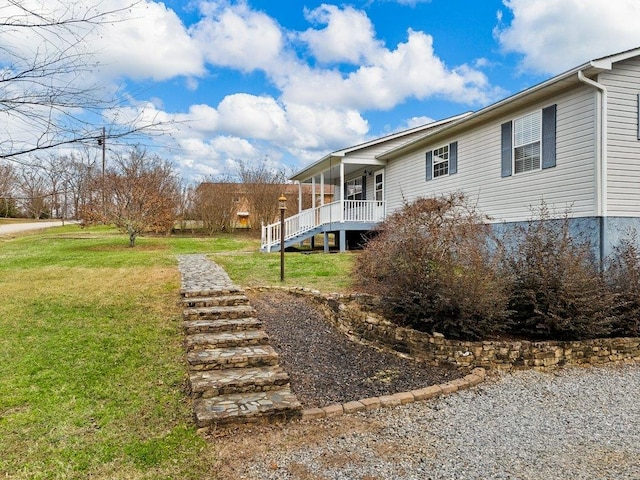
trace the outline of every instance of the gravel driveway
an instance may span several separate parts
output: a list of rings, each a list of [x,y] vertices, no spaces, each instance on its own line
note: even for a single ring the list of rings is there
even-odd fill
[[[238,427],[229,431],[213,433],[219,446],[218,478],[289,480],[365,480],[516,479],[520,480],[601,479],[640,480],[640,364],[626,367],[574,368],[548,373],[521,371],[510,374],[494,374],[477,387],[427,401],[326,419],[272,426]],[[252,298],[260,316],[271,326],[270,336],[278,347],[299,395],[309,404],[348,399],[344,395],[374,393],[378,382],[360,382],[357,377],[339,378],[360,369],[369,378],[384,365],[374,355],[342,343],[344,339],[334,337],[327,325],[315,317],[313,309],[293,297],[272,294]],[[452,374],[446,371],[432,370],[423,378],[397,377],[385,388],[399,388]],[[393,369],[414,371],[415,366],[396,364]],[[313,344],[326,341],[318,349]]]
[[[477,387],[434,400],[329,419],[287,425],[283,427],[265,427],[240,430],[224,441],[221,462],[230,454],[223,478],[256,479],[336,480],[519,479],[544,480],[567,479],[640,479],[640,366],[568,369],[553,373],[523,371],[494,377]]]

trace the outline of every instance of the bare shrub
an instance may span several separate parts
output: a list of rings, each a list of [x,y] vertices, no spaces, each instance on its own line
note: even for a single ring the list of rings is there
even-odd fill
[[[640,264],[637,231],[633,230],[615,248],[607,263],[606,276],[609,287],[615,296],[614,310],[616,318],[613,327],[614,335],[631,336],[640,336]]]
[[[552,219],[547,205],[543,203],[534,218],[525,225],[514,229],[512,237],[505,243],[509,246],[505,261],[506,270],[513,279],[509,307],[512,311],[513,332],[535,338],[568,339],[581,339],[609,335],[612,329],[611,306],[613,298],[605,283],[588,241],[582,241],[570,232],[568,212],[560,219]]]
[[[478,338],[499,332],[504,328],[507,317],[508,281],[498,268],[498,245],[491,242],[490,229],[485,218],[466,202],[463,194],[458,193],[436,198],[422,198],[406,204],[382,223],[377,236],[369,242],[356,261],[355,275],[358,286],[366,291],[381,295],[386,314],[396,322],[426,331],[435,331],[454,338]]]

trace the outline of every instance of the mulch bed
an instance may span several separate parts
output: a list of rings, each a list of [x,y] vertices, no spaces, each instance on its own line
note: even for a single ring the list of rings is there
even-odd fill
[[[280,355],[280,364],[290,375],[292,389],[305,408],[325,406],[336,403],[344,403],[355,400],[413,390],[459,378],[464,374],[453,369],[431,366],[352,342],[326,321],[314,305],[305,299],[282,292],[266,292],[249,296],[270,338],[270,343]]]

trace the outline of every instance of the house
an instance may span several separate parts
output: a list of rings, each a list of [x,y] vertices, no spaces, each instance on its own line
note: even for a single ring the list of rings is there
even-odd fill
[[[341,250],[348,248],[349,232],[372,229],[389,212],[416,198],[461,191],[499,226],[527,221],[543,201],[559,215],[569,210],[571,229],[588,236],[602,260],[632,226],[640,228],[640,47],[590,61],[530,88],[473,113],[465,114],[333,153],[293,176],[291,180],[312,185],[333,183],[341,197],[331,204],[315,207],[315,217],[304,211],[298,215],[307,219],[296,224],[305,228],[285,229],[285,242],[299,241],[309,232],[338,231]],[[263,250],[269,250],[270,244],[281,240],[267,237],[268,226],[263,233]]]
[[[230,182],[201,182],[195,190],[195,202],[200,211],[198,215],[202,220],[206,217],[219,225],[226,223],[230,229],[246,229],[259,227],[261,222],[260,216],[270,215],[269,221],[275,220],[279,215],[277,211],[278,198],[282,193],[289,199],[288,206],[288,211],[295,214],[313,205],[311,185],[270,183],[253,184]],[[321,200],[319,191],[314,194],[315,202],[329,203],[333,201],[334,185],[327,185]]]

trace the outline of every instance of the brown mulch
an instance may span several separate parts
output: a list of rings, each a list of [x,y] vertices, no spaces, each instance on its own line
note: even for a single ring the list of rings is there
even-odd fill
[[[314,305],[303,298],[282,292],[269,292],[250,295],[250,299],[270,338],[270,345],[280,354],[280,365],[290,374],[291,388],[305,408],[316,407],[407,391],[445,382],[461,377],[462,373],[453,369],[431,366],[353,342],[328,323]]]

